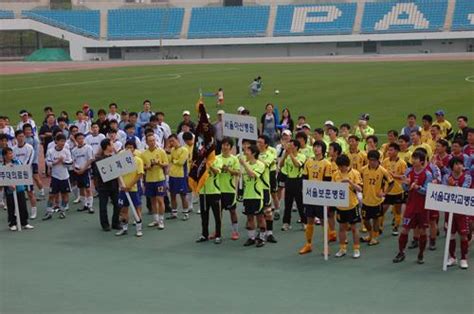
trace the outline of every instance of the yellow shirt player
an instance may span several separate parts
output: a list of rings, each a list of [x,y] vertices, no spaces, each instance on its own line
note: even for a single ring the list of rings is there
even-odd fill
[[[349,207],[337,207],[337,220],[339,224],[339,250],[335,255],[335,257],[342,257],[346,255],[347,251],[347,246],[346,242],[347,238],[346,233],[350,226],[353,239],[353,258],[360,258],[360,241],[357,223],[361,223],[361,218],[358,209],[359,201],[357,196],[362,190],[362,181],[360,173],[356,170],[350,167],[350,158],[346,155],[341,155],[335,160],[338,167],[338,171],[332,177],[333,182],[341,182],[349,184]]]
[[[171,208],[172,212],[169,219],[176,219],[178,215],[177,204],[177,195],[180,195],[183,212],[183,219],[187,219],[189,210],[188,200],[186,196],[188,192],[188,175],[189,171],[188,167],[189,155],[189,151],[185,147],[181,146],[178,138],[176,134],[173,134],[168,137],[167,141],[170,148],[169,161],[170,168],[169,169],[169,187],[171,202]]]
[[[314,142],[313,147],[314,157],[307,159],[304,166],[303,175],[307,180],[322,181],[331,181],[332,172],[331,171],[331,162],[324,158],[326,154],[326,144],[322,141],[319,140]],[[312,252],[312,242],[314,231],[315,218],[323,219],[323,207],[314,205],[305,205],[305,210],[307,222],[307,226],[305,232],[306,244],[300,249],[299,254],[306,254]]]
[[[433,152],[430,145],[425,143],[421,143],[421,132],[419,131],[414,131],[410,133],[412,145],[408,148],[412,155],[413,153],[416,149],[421,147],[425,149],[427,151],[428,159],[430,161],[433,155]]]
[[[406,163],[409,168],[411,165],[411,151],[409,150],[409,146],[410,138],[406,135],[399,135],[397,144],[398,143],[400,150],[398,154],[398,157]]]
[[[379,221],[382,214],[382,204],[386,193],[390,192],[394,184],[393,179],[387,170],[380,165],[380,154],[377,150],[368,151],[368,165],[361,170],[361,174],[363,181],[362,217],[366,228],[369,233],[367,237],[363,238],[363,242],[368,242],[370,246],[378,244],[379,227],[380,225]]]
[[[141,195],[138,189],[138,185],[144,174],[144,167],[142,159],[134,154],[136,147],[135,141],[128,141],[125,145],[126,151],[130,151],[134,156],[134,160],[136,168],[134,171],[122,176],[121,179],[122,185],[120,190],[118,203],[121,208],[120,213],[120,220],[122,229],[117,232],[115,236],[121,236],[127,234],[128,230],[128,220],[130,203],[129,198],[132,202],[139,220],[135,221],[136,227],[136,236],[140,238],[143,234],[142,229]],[[128,196],[126,195],[128,191]]]
[[[145,195],[151,198],[151,202],[154,221],[149,224],[150,227],[158,226],[159,229],[164,229],[164,212],[165,208],[164,201],[164,197],[166,194],[166,186],[164,168],[168,167],[168,159],[166,153],[163,149],[157,147],[154,134],[151,133],[146,136],[146,143],[148,147],[141,155],[140,157],[143,161],[145,173]]]
[[[388,157],[388,149],[390,144],[392,143],[396,143],[398,138],[398,132],[395,130],[389,130],[387,133],[387,143],[382,144],[380,151],[382,154],[382,160],[383,160]]]
[[[349,136],[349,150],[347,155],[349,158],[351,163],[350,166],[351,168],[356,170],[360,172],[360,171],[363,167],[367,165],[367,153],[364,151],[359,150],[359,144],[360,140],[357,136],[353,135]]]
[[[439,110],[435,112],[436,120],[433,124],[434,125],[438,125],[440,129],[441,133],[440,134],[443,139],[445,139],[450,140],[453,134],[452,126],[450,122],[446,120],[445,119],[445,113],[443,110]]]
[[[401,207],[404,200],[404,191],[402,187],[402,183],[407,166],[406,162],[399,157],[400,146],[395,143],[389,144],[388,153],[388,157],[383,161],[382,165],[390,174],[394,180],[393,188],[389,191],[385,197],[383,205],[383,215],[380,223],[380,227],[383,231],[384,220],[384,216],[389,207],[392,206],[392,211],[394,219],[394,224],[392,232],[392,235],[397,236],[401,220]]]

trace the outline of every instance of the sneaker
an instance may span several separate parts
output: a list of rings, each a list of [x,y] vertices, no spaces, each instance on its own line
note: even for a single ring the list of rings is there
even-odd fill
[[[276,221],[278,221],[281,217],[279,210],[275,210],[273,214],[273,219]]]
[[[406,257],[404,253],[399,252],[393,260],[393,263],[399,263],[405,260],[405,256]]]
[[[418,241],[414,240],[413,239],[408,247],[408,249],[413,249],[418,248]]]
[[[366,227],[362,225],[361,230],[360,228],[360,232],[364,233],[368,232],[367,231]]]
[[[288,231],[292,228],[291,227],[289,224],[285,223],[282,225],[281,231]]]
[[[369,243],[371,240],[370,236],[366,236],[364,237],[360,237],[360,241],[365,243]]]
[[[141,230],[137,230],[135,235],[137,236],[135,237],[142,237],[143,236],[143,232]]]
[[[159,225],[160,224],[156,221],[154,221],[150,223],[149,222],[148,227],[155,227]]]
[[[187,214],[191,213],[192,210],[188,208],[187,209],[183,209],[182,212],[183,214]]]
[[[435,251],[436,249],[436,242],[432,241],[430,241],[428,249],[431,251]]]
[[[127,230],[122,229],[120,230],[114,234],[116,235],[114,236],[123,236],[127,234],[128,233]]]
[[[312,245],[310,243],[306,243],[299,251],[299,254],[302,255],[312,252]]]
[[[54,205],[53,210],[55,213],[59,212],[59,206],[55,206]]]
[[[189,215],[190,214],[186,213],[184,214],[183,215],[182,220],[185,221],[189,220]]]
[[[274,238],[273,234],[271,234],[266,237],[266,242],[273,243],[277,243],[277,241],[275,237]]]
[[[221,244],[222,243],[222,239],[220,237],[216,237],[214,241],[215,244]]]
[[[29,224],[25,225],[21,227],[26,230],[30,230],[34,229],[34,226],[33,226]]]
[[[196,241],[196,243],[198,243],[207,242],[208,240],[209,239],[201,235]]]
[[[317,225],[321,225],[321,220],[319,218],[315,217],[315,221],[314,224]]]
[[[67,204],[66,205],[63,209],[66,211],[69,210],[69,203]]]
[[[73,203],[76,204],[80,203],[81,201],[80,197],[77,197],[74,201],[73,199]]]
[[[467,259],[462,259],[461,258],[460,263],[459,265],[461,269],[468,269],[468,264]]]
[[[60,219],[65,219],[66,217],[66,216],[64,211],[60,211],[59,216]]]
[[[424,264],[424,257],[422,255],[418,255],[417,259],[417,263],[421,265],[422,264]]]
[[[354,249],[353,254],[352,258],[353,257],[355,259],[361,258],[360,257],[361,255],[360,250],[356,249]]]
[[[447,267],[455,266],[457,263],[457,259],[452,257],[449,257],[447,263]]]
[[[258,248],[262,247],[266,244],[265,243],[262,239],[258,238],[255,240],[256,246]]]
[[[88,210],[87,206],[83,206],[82,208],[78,208],[77,211],[79,212],[83,212]]]
[[[339,250],[335,255],[336,258],[338,258],[342,257],[346,255],[347,251],[343,249],[339,249]]]
[[[199,209],[197,209],[196,214],[201,214],[201,210]]]
[[[160,230],[164,230],[165,226],[163,221],[159,221],[161,222],[158,222],[158,229]]]
[[[43,221],[51,219],[53,216],[54,215],[50,212],[46,212],[43,217],[42,219]]]
[[[231,240],[235,240],[234,241],[239,239],[240,235],[239,232],[233,231],[231,235]]]
[[[373,240],[372,238],[368,244],[370,246],[374,246],[379,244],[379,241],[377,239],[373,238]]]
[[[256,241],[255,239],[251,239],[249,238],[244,244],[245,247],[251,246],[255,245]]]
[[[176,214],[172,214],[169,216],[165,218],[168,220],[173,220],[178,218],[178,215]]]
[[[399,234],[398,227],[393,227],[392,231],[392,235],[394,236],[398,236]]]
[[[36,207],[32,207],[31,210],[30,220],[31,219],[36,219],[37,215],[37,209]]]
[[[17,231],[18,230],[16,225],[13,225],[9,227],[9,230],[12,231]]]
[[[93,208],[88,208],[88,213],[90,214],[94,214],[94,212],[95,212]]]

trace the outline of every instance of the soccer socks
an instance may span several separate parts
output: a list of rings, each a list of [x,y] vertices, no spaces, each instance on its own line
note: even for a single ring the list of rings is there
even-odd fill
[[[93,206],[93,196],[88,196],[90,197],[87,197],[88,208],[92,208]]]
[[[456,252],[455,254],[456,248],[456,242],[455,235],[452,235],[452,238],[450,239],[449,246],[449,256],[453,258],[456,258]],[[469,243],[468,240],[461,240],[461,259],[467,259]]]
[[[122,222],[122,230],[127,231],[128,229],[128,223],[124,222]]]
[[[466,260],[467,260],[469,244],[469,241],[467,240],[461,240],[461,259]]]
[[[52,202],[48,200],[47,202],[47,206],[46,211],[49,213],[53,213],[53,204]]]
[[[255,240],[256,235],[256,231],[254,230],[248,230],[248,235],[249,239],[254,240]]]
[[[401,233],[399,237],[399,251],[400,253],[404,253],[408,240],[408,234]]]
[[[267,235],[271,235],[272,234],[273,226],[273,220],[266,220],[266,231],[267,229],[266,233]]]
[[[305,232],[306,242],[309,244],[313,243],[312,242],[314,231],[314,224],[308,224],[306,229]]]
[[[399,227],[401,222],[401,214],[398,213],[394,213],[394,219],[395,227]]]
[[[457,257],[456,256],[455,252],[456,248],[456,241],[455,237],[453,237],[450,239],[449,246],[449,256],[453,258]]]
[[[158,222],[160,221],[160,215],[158,214],[154,214],[153,216],[155,221]]]
[[[427,241],[427,235],[420,235],[419,240],[419,256],[423,256],[423,253],[426,247]]]
[[[232,226],[231,227],[233,232],[238,232],[238,223],[232,223]]]
[[[260,228],[259,237],[262,241],[265,241],[266,239],[265,237],[266,233],[266,229],[264,228]]]

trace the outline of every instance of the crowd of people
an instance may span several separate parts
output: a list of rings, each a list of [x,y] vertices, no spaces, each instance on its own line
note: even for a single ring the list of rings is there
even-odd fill
[[[34,185],[5,187],[1,190],[0,205],[8,209],[8,225],[11,231],[17,231],[13,194],[17,194],[20,220],[23,229],[34,229],[29,221],[38,217],[37,200],[47,198],[43,219],[65,218],[70,205],[69,194],[73,193],[72,203],[79,204],[78,211],[94,214],[94,197],[98,198],[100,224],[104,231],[117,230],[115,235],[122,236],[128,234],[129,208],[133,207],[139,216],[133,220],[138,238],[142,235],[142,197],[152,218],[148,228],[165,229],[165,219],[189,219],[195,202],[199,201],[202,230],[197,242],[213,241],[217,244],[222,243],[222,222],[228,211],[231,224],[231,240],[240,239],[237,204],[242,201],[247,237],[244,246],[262,247],[267,243],[277,243],[273,222],[282,218],[281,235],[291,229],[293,211],[298,213],[297,223],[304,230],[305,242],[299,254],[312,253],[314,228],[323,222],[323,207],[303,204],[302,180],[345,182],[349,184],[349,207],[328,207],[328,223],[329,242],[339,242],[339,248],[333,257],[340,258],[348,254],[349,232],[352,236],[352,258],[361,257],[361,242],[371,246],[379,244],[381,233],[387,232],[384,217],[390,208],[392,213],[391,234],[398,237],[398,252],[392,262],[397,263],[405,259],[406,248],[418,248],[417,263],[424,263],[424,249],[434,250],[446,219],[438,211],[424,209],[428,182],[473,189],[474,159],[474,129],[468,126],[468,116],[457,116],[457,130],[447,121],[443,109],[422,116],[420,126],[416,114],[409,114],[404,128],[386,131],[386,143],[381,143],[370,123],[370,114],[362,114],[355,125],[343,122],[338,126],[328,119],[322,127],[312,129],[303,115],[294,121],[288,108],[279,113],[268,103],[260,120],[258,141],[243,140],[241,148],[223,134],[223,109],[218,110],[212,133],[216,156],[207,160],[207,176],[199,191],[191,191],[188,182],[189,171],[193,166],[193,158],[202,146],[198,123],[192,121],[191,113],[185,110],[175,132],[165,121],[165,113],[152,111],[152,103],[145,99],[142,112],[119,111],[117,103],[110,104],[108,110],[100,109],[96,113],[86,104],[71,119],[65,111],[57,115],[51,107],[44,108],[44,119],[38,124],[26,109],[19,112],[20,120],[16,126],[8,117],[0,116],[0,160],[2,164],[31,164]],[[456,234],[459,234],[461,252],[459,266],[466,270],[469,242],[472,237],[474,217],[455,213],[449,247],[449,266],[456,265]],[[137,169],[120,178],[103,182],[96,163],[122,151],[131,151]],[[215,222],[215,232],[208,231],[211,211]],[[51,178],[47,197],[43,185],[45,176]],[[238,114],[250,115],[249,109],[238,107]],[[110,203],[114,209],[110,223],[107,208]],[[409,231],[413,230],[413,239],[409,241]]]

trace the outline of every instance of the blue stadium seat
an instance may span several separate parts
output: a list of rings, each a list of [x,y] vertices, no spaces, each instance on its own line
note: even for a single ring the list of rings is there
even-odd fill
[[[13,19],[14,17],[14,12],[9,10],[0,10],[0,19]]]
[[[100,11],[96,10],[32,10],[28,11],[22,11],[22,16],[47,24],[64,29],[79,34],[92,37],[99,37],[100,29]]]
[[[282,5],[278,6],[274,30],[274,36],[314,35],[348,34],[352,33],[357,7],[357,3],[333,3],[335,4],[301,5]]]
[[[254,37],[265,36],[268,22],[270,6],[245,6],[243,7],[209,7],[193,8],[188,33],[188,38],[212,38],[235,37]]]
[[[457,0],[455,9],[453,17],[452,26],[451,30],[455,31],[470,30],[474,30],[474,0]]]
[[[116,40],[121,39],[144,39],[163,38],[167,39],[174,38],[179,38],[183,20],[184,12],[183,8],[156,8],[151,9],[120,9],[108,11],[108,39]]]
[[[443,27],[445,19],[447,7],[447,0],[416,0],[412,1],[371,2],[366,2],[361,29],[361,33],[381,33],[414,32],[441,31]]]

